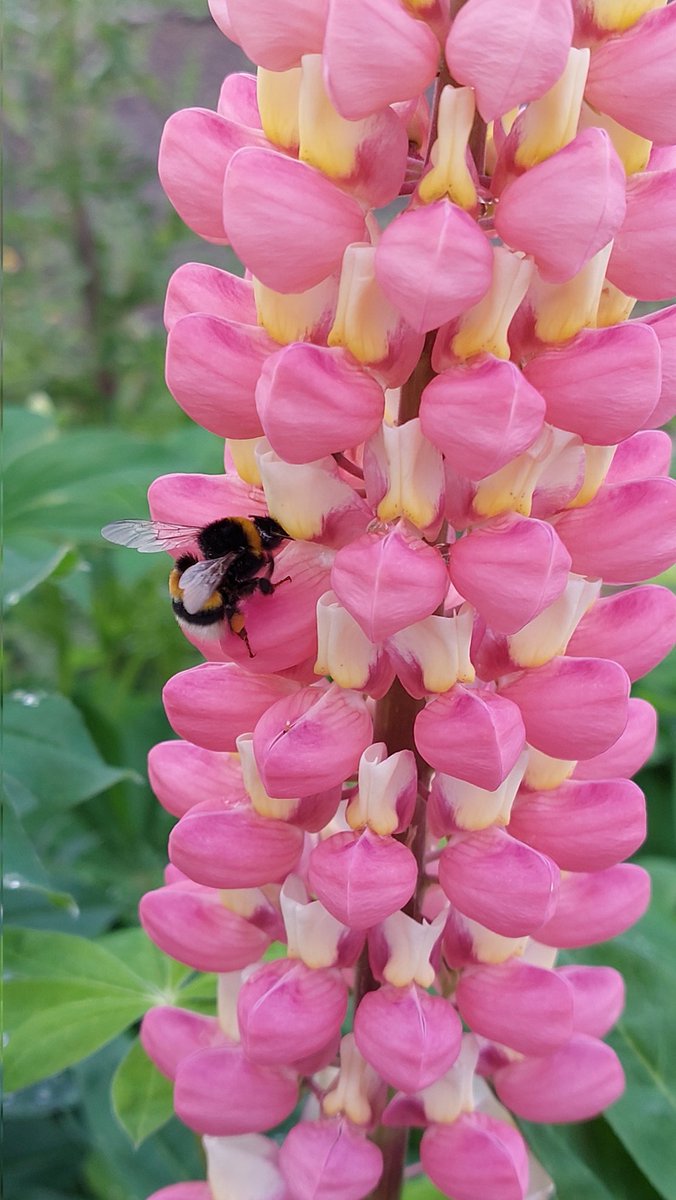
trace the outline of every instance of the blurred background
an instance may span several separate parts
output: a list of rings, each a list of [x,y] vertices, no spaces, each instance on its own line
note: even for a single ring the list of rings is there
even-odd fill
[[[4,368],[5,560],[5,887],[8,967],[7,1024],[15,1033],[16,1056],[6,1108],[5,1196],[10,1200],[141,1200],[161,1185],[204,1174],[198,1140],[170,1117],[170,1090],[145,1059],[132,1035],[149,1004],[179,1002],[208,1011],[214,983],[162,958],[135,927],[139,895],[160,884],[171,820],[151,795],[144,773],[149,745],[171,735],[159,699],[168,676],[199,661],[171,618],[166,599],[166,568],[155,558],[114,551],[99,540],[102,523],[146,514],[145,489],[159,473],[223,470],[219,441],[187,421],[163,383],[164,337],[161,315],[166,280],[179,263],[195,259],[239,270],[229,251],[203,242],[186,230],[165,199],[156,177],[156,154],[163,123],[171,112],[186,106],[214,107],[223,76],[248,64],[211,23],[204,0],[5,0],[7,204],[3,256],[8,317]],[[526,1130],[536,1152],[556,1179],[560,1200],[675,1200],[676,1176],[663,1140],[675,1116],[676,873],[676,662],[673,658],[634,688],[660,710],[661,732],[656,754],[638,781],[649,797],[650,834],[639,857],[654,873],[656,900],[649,917],[623,938],[575,957],[619,966],[627,977],[630,1009],[611,1038],[629,1076],[628,1094],[606,1118],[580,1127]],[[405,1196],[422,1200],[439,1195],[430,1185],[412,1181]]]

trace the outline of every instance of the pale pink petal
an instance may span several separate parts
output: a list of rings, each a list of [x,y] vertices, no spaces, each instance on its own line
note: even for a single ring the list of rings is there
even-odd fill
[[[357,693],[343,690],[336,684],[327,687],[320,683],[281,700],[267,709],[256,724],[253,743],[256,761],[264,785],[269,795],[280,797],[294,797],[313,794],[340,783],[356,770],[361,754],[372,741],[372,721],[365,703]]]
[[[489,790],[497,789],[514,766],[524,747],[525,733],[520,711],[516,705],[488,690],[468,689],[457,684],[450,692],[431,701],[416,717],[414,732],[416,746],[426,761],[437,770]]]
[[[448,589],[449,582],[447,569],[440,554],[426,543],[409,533],[406,528],[397,526],[383,536],[377,533],[368,533],[337,552],[332,571],[331,585],[340,602],[355,619],[371,642],[377,643],[433,613],[440,606]]]
[[[502,829],[494,827],[477,833],[456,835],[443,850],[439,867],[439,881],[450,901],[461,913],[504,937],[516,938],[531,934],[550,918],[556,906],[559,882],[559,870],[552,861],[513,838]]]
[[[583,331],[562,347],[546,351],[530,360],[523,369],[526,377],[543,396],[547,406],[547,420],[559,428],[579,434],[585,443],[604,446],[613,445],[637,431],[646,423],[657,404],[660,395],[661,361],[660,346],[656,335],[646,336],[649,327],[636,323],[626,323],[608,328]]]
[[[378,111],[392,103],[418,97],[434,79],[438,65],[439,46],[435,36],[425,22],[416,20],[398,0],[329,0],[329,11],[323,50],[326,87],[332,101],[339,113],[350,120],[360,119]]]
[[[171,203],[187,226],[208,241],[227,244],[228,236],[223,224],[222,191],[226,168],[234,153],[243,146],[268,145],[262,133],[226,119],[207,109],[194,108],[181,110],[173,114],[166,123],[160,144],[158,169],[161,183]]]
[[[650,897],[650,877],[644,869],[634,864],[619,864],[602,871],[564,875],[561,880],[558,903],[553,916],[540,928],[532,932],[537,941],[559,948],[575,948],[603,942],[618,935],[635,924],[646,911]]]
[[[327,0],[291,0],[282,6],[275,0],[227,0],[228,20],[236,41],[254,63],[271,71],[284,71],[299,64],[302,54],[321,52],[326,20]]]
[[[221,116],[254,129],[261,129],[261,121],[257,98],[257,86],[256,75],[244,72],[233,72],[225,76],[221,87],[216,110]],[[224,0],[209,0],[211,8]]]
[[[546,1123],[564,1123],[588,1119],[597,1115],[617,1100],[624,1090],[625,1080],[621,1065],[613,1050],[602,1042],[578,1033],[564,1047],[543,1058],[528,1058],[499,1069],[492,1078],[498,1097],[510,1110],[523,1119]]]
[[[178,1067],[174,1095],[174,1104],[177,1116],[190,1128],[201,1134],[224,1136],[263,1131],[272,1128],[289,1115],[295,1106],[298,1094],[298,1085],[296,1073],[289,1068],[264,1066],[248,1062],[240,1045],[226,1045],[199,1051],[183,1061]]]
[[[631,28],[622,32],[622,36],[609,38],[593,50],[584,96],[591,105],[642,137],[663,145],[676,143],[676,76],[673,69],[676,56],[676,9],[668,7],[647,14]]]
[[[470,215],[446,199],[401,214],[386,229],[377,247],[375,259],[376,277],[386,296],[414,329],[424,332],[437,328],[477,303],[487,291],[491,283],[493,258],[490,243]],[[453,273],[448,272],[446,265],[452,257]]]
[[[533,256],[542,278],[548,282],[563,282],[571,278],[616,235],[624,219],[626,178],[623,166],[606,132],[595,127],[582,132],[568,145],[509,184],[500,198],[495,217],[495,229],[508,246]]]
[[[382,1151],[347,1121],[340,1118],[336,1120],[309,1121],[305,1120],[295,1125],[286,1136],[280,1151],[280,1165],[294,1200],[362,1200],[371,1193],[381,1177],[383,1165]]]
[[[610,749],[585,761],[578,762],[574,772],[574,779],[602,780],[617,777],[630,778],[644,765],[652,753],[655,744],[657,728],[657,719],[655,710],[647,701],[633,697],[629,699],[627,724],[624,731]]]
[[[260,966],[245,981],[239,993],[237,1006],[238,1022],[243,1047],[249,1061],[269,1065],[290,1064],[317,1053],[338,1036],[347,1010],[348,992],[340,972],[334,968],[311,969],[297,959],[281,959]]]
[[[550,970],[516,959],[500,964],[468,968],[462,973],[455,995],[460,1015],[474,1032],[526,1055],[548,1054],[569,1039],[573,1031],[573,999],[571,990],[562,979]]]
[[[354,1017],[354,1033],[358,1049],[367,1062],[393,1087],[405,1092],[416,1092],[438,1080],[454,1064],[460,1050],[462,1027],[457,1014],[447,999],[429,993],[416,984],[401,988],[386,984],[376,991],[368,992],[360,1002]]]
[[[604,487],[588,505],[565,513],[555,521],[557,532],[571,554],[574,572],[602,578],[607,583],[635,583],[653,577],[672,565],[676,556],[676,481],[660,477]]]
[[[617,446],[609,469],[604,482],[604,488],[643,479],[649,479],[669,475],[673,450],[673,444],[668,433],[660,430],[648,429],[637,432]]]
[[[417,865],[412,852],[403,844],[390,837],[380,837],[367,828],[360,833],[338,833],[318,843],[310,857],[308,878],[311,887],[326,909],[341,922],[353,929],[369,929],[400,909],[409,900],[415,889],[417,877]]]
[[[507,681],[500,693],[519,706],[525,727],[527,740],[537,749],[554,758],[567,759],[589,759],[610,748],[622,734],[628,719],[629,678],[621,666],[611,661],[602,659],[557,657],[542,667],[527,671]]]
[[[278,1166],[279,1148],[274,1140],[256,1132],[242,1135],[226,1137],[204,1137],[203,1146],[207,1161],[207,1175],[211,1189],[210,1200],[234,1200],[238,1197],[248,1200],[291,1200]]]
[[[215,23],[224,35],[230,40],[235,41],[235,36],[229,13],[229,0],[208,0],[208,5],[210,13]]]
[[[649,326],[657,336],[660,344],[662,376],[660,397],[657,405],[650,417],[645,423],[646,428],[654,428],[665,424],[676,414],[676,304],[649,314],[641,319],[640,323]]]
[[[364,237],[364,214],[359,204],[313,167],[273,150],[248,148],[232,157],[226,173],[223,194],[223,213],[232,247],[250,271],[268,287],[283,293],[302,292],[318,284],[338,267],[346,246]]]
[[[645,796],[634,783],[623,778],[604,781],[566,781],[558,788],[542,792],[523,792],[517,799],[512,811],[509,833],[551,857],[563,871],[597,871],[613,865],[629,857],[639,848],[646,836]]]
[[[179,883],[148,892],[140,899],[139,912],[141,924],[150,938],[166,954],[200,971],[228,972],[237,970],[259,960],[271,941],[270,934],[242,916],[226,908],[218,890]]]
[[[191,524],[199,528],[223,516],[250,516],[267,515],[264,492],[245,484],[235,475],[212,475],[175,473],[158,477],[148,488],[148,502],[152,518],[157,521],[170,523]]]
[[[177,1007],[158,1005],[148,1010],[142,1020],[140,1031],[140,1041],[147,1055],[162,1074],[173,1080],[180,1062],[189,1055],[199,1050],[224,1042],[225,1037],[216,1018]]]
[[[350,446],[356,446],[368,439],[380,427],[384,410],[384,391],[373,377],[360,368],[342,348],[329,348],[300,343],[295,343],[279,350],[266,359],[256,390],[256,405],[263,429],[274,451],[288,463],[308,463]]]
[[[235,752],[237,735],[252,730],[261,715],[276,701],[298,691],[298,684],[275,676],[254,675],[233,663],[203,663],[171,677],[163,691],[163,701],[169,722],[176,733],[199,746],[210,750]]]
[[[242,324],[255,325],[257,320],[252,283],[229,272],[202,263],[185,263],[175,271],[168,282],[164,310],[164,322],[168,331],[183,317],[192,313],[204,313],[223,318]]]
[[[628,179],[626,198],[627,206],[625,219],[617,233],[608,266],[607,277],[616,287],[640,300],[669,300],[676,294],[676,170],[668,170],[636,174]],[[660,214],[659,222],[655,220],[655,212]]]
[[[153,1193],[147,1200],[213,1200],[213,1194],[207,1182],[185,1182],[171,1185]]]
[[[225,794],[244,797],[244,786],[238,760],[231,754],[212,751],[182,740],[160,742],[152,747],[148,756],[148,773],[150,785],[157,798],[166,810],[176,817],[180,817],[196,803],[209,799],[221,798]]]
[[[433,1125],[423,1133],[420,1151],[423,1168],[434,1184],[455,1200],[525,1200],[528,1183],[528,1160],[526,1147],[516,1128],[482,1112],[464,1113],[451,1125]]]
[[[615,660],[623,666],[632,681],[645,675],[667,656],[676,641],[676,595],[666,587],[649,585],[630,589],[598,599],[582,618],[567,646],[566,653],[571,656],[595,655]]]
[[[260,886],[283,879],[295,866],[302,852],[304,835],[300,829],[279,820],[263,817],[246,807],[217,808],[209,801],[190,810],[173,829],[169,841],[169,854],[172,862],[190,878],[208,887],[231,889]]]
[[[422,393],[420,416],[423,432],[443,453],[448,464],[461,475],[471,479],[481,479],[497,471],[530,446],[541,431],[545,412],[544,400],[513,362],[487,355],[469,363],[450,368],[434,378]]]
[[[556,974],[565,980],[572,991],[573,999],[573,1017],[575,1032],[595,1037],[603,1037],[616,1022],[623,1011],[625,999],[625,987],[622,975],[615,969],[604,966],[597,967],[572,964],[557,969]]]
[[[550,524],[538,520],[511,515],[490,521],[454,543],[450,556],[449,572],[454,585],[495,631],[513,635],[553,602],[566,588],[571,563],[570,556]]]
[[[454,79],[476,89],[478,109],[486,122],[491,121],[526,101],[537,99],[550,89],[564,70],[573,34],[573,17],[569,0],[511,0],[507,8],[501,0],[468,0],[453,20],[446,45],[446,58]]]

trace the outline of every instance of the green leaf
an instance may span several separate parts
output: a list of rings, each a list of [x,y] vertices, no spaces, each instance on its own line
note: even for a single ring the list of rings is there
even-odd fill
[[[171,958],[158,949],[141,928],[130,928],[107,934],[101,941],[108,952],[119,958],[146,983],[148,990],[156,992],[156,1002],[168,1004],[177,1003],[180,989],[183,982],[194,975],[193,969]]]
[[[7,790],[3,814],[3,886],[5,891],[28,890],[40,893],[51,905],[68,910],[73,916],[77,914],[77,905],[71,895],[54,888],[42,862],[25,830],[12,802],[12,796]]]
[[[31,980],[49,987],[58,980],[69,985],[81,984],[87,987],[102,987],[124,993],[153,998],[144,980],[114,955],[109,953],[102,944],[69,934],[28,929],[10,928],[5,931],[5,965],[12,978],[19,980]],[[49,996],[45,994],[44,1004],[49,1006]]]
[[[108,1042],[142,1016],[149,1006],[148,1001],[140,997],[98,994],[89,998],[49,1006],[42,1011],[33,1013],[10,1035],[5,1057],[5,1085],[8,1091],[17,1090],[50,1076],[83,1059]]]
[[[70,806],[86,800],[125,779],[136,778],[130,771],[109,766],[102,760],[78,710],[65,697],[41,692],[14,692],[5,701],[4,750],[5,772],[18,780],[47,808]]]
[[[444,1196],[425,1175],[420,1175],[405,1182],[403,1193],[403,1200],[445,1200]]]
[[[167,1122],[173,1116],[173,1084],[158,1071],[136,1039],[116,1071],[112,1083],[112,1101],[115,1114],[136,1148],[148,1137]]]
[[[3,604],[5,608],[11,608],[18,604],[21,599],[54,573],[68,555],[70,548],[68,543],[55,546],[53,542],[46,542],[36,538],[25,536],[20,539],[7,539],[4,546],[3,565]]]
[[[643,1176],[605,1121],[599,1118],[595,1121],[574,1125],[557,1126],[518,1122],[519,1126],[534,1154],[553,1178],[556,1188],[556,1200],[659,1200],[659,1196]]]

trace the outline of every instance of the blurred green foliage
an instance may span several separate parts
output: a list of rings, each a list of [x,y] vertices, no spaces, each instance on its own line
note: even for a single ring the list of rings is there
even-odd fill
[[[171,1116],[170,1091],[132,1037],[137,1021],[152,1003],[176,1003],[205,1010],[213,1003],[214,983],[161,956],[135,926],[138,897],[160,883],[170,822],[144,781],[147,747],[171,734],[158,699],[165,680],[198,659],[169,616],[163,564],[101,545],[98,529],[107,520],[145,514],[145,488],[159,473],[222,470],[219,442],[187,421],[164,388],[161,308],[165,282],[174,266],[192,258],[233,266],[229,253],[192,238],[164,200],[155,177],[155,155],[163,120],[181,105],[214,104],[221,76],[241,63],[215,31],[202,0],[54,0],[5,0],[8,73],[5,95],[7,155],[13,166],[3,253],[10,318],[5,361],[5,560],[6,646],[4,876],[8,932],[5,1007],[12,1036],[6,1105],[5,1197],[13,1200],[142,1200],[160,1186],[204,1174],[199,1142]],[[674,1111],[676,945],[673,858],[676,853],[676,664],[672,658],[634,689],[658,707],[662,722],[657,752],[639,780],[649,796],[650,832],[646,848],[658,895],[652,914],[616,943],[585,952],[585,960],[616,964],[628,978],[629,1008],[611,1038],[623,1060],[630,1084],[626,1097],[602,1120],[580,1127],[526,1130],[537,1155],[557,1180],[559,1200],[674,1199],[676,1180],[664,1148]],[[406,1197],[432,1200],[440,1193],[420,1178],[407,1186]]]

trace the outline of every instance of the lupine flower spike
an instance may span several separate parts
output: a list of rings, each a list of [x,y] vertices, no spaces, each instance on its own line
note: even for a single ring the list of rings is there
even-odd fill
[[[209,0],[215,23],[259,68],[226,78],[215,110],[187,109],[168,120],[160,149],[160,179],[179,216],[205,241],[234,248],[245,278],[195,262],[177,269],[166,297],[168,389],[187,415],[225,442],[223,476],[172,475],[154,481],[142,534],[176,556],[170,584],[174,609],[204,661],[166,683],[165,712],[177,738],[151,750],[149,776],[159,801],[175,818],[165,882],[140,902],[143,928],[168,955],[218,977],[217,1016],[158,1006],[145,1017],[141,1041],[157,1068],[173,1081],[177,1115],[204,1139],[208,1179],[164,1188],[152,1200],[383,1200],[398,1193],[408,1129],[422,1127],[419,1168],[453,1200],[533,1200],[549,1192],[512,1119],[565,1123],[595,1116],[623,1092],[622,1065],[603,1039],[623,1008],[623,980],[609,967],[556,966],[557,953],[614,937],[638,920],[648,904],[648,874],[627,860],[645,837],[645,798],[630,778],[652,752],[655,713],[628,688],[667,654],[676,634],[675,596],[650,580],[672,564],[676,550],[676,485],[667,478],[669,439],[657,429],[676,412],[676,305],[632,320],[634,300],[665,300],[676,292],[676,4],[580,0]],[[203,530],[226,517],[240,540],[225,550]]]

